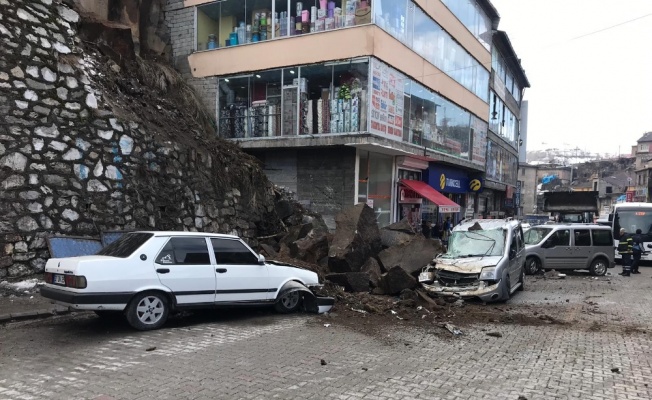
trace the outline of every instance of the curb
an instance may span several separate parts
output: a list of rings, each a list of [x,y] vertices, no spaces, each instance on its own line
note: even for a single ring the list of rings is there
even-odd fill
[[[70,309],[63,307],[57,307],[50,309],[42,309],[33,311],[23,312],[18,312],[6,314],[0,314],[0,324],[16,321],[22,321],[36,319],[47,318],[52,317],[58,315],[64,315],[70,313]]]

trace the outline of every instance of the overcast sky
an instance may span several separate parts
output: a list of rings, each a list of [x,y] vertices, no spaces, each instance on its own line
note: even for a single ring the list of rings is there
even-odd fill
[[[491,0],[502,17],[498,28],[507,32],[524,68],[532,87],[526,90],[524,99],[529,100],[528,151],[551,148],[570,149],[577,147],[593,152],[615,154],[630,153],[631,147],[645,132],[652,131],[652,0]],[[592,33],[639,17],[645,17],[601,32]]]

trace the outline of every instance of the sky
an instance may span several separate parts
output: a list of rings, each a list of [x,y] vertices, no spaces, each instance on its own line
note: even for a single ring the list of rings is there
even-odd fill
[[[553,148],[568,150],[577,148],[599,154],[630,154],[632,145],[646,132],[652,131],[652,0],[491,0],[501,17],[498,29],[506,31],[531,83],[531,88],[526,89],[524,99],[529,101],[527,150],[543,150]]]

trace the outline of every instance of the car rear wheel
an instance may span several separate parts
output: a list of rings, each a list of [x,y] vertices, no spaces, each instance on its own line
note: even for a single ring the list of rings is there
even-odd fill
[[[602,258],[598,258],[591,263],[590,269],[590,273],[595,276],[603,276],[605,275],[607,271],[608,265],[606,260]]]
[[[297,311],[301,304],[301,295],[300,291],[296,290],[294,291],[285,293],[278,298],[276,302],[275,307],[276,311],[283,313],[291,313]]]
[[[526,259],[525,268],[525,272],[529,275],[533,275],[537,273],[541,268],[541,264],[539,260],[535,257],[529,257]]]
[[[139,330],[152,330],[160,328],[166,321],[169,313],[168,300],[164,294],[155,292],[148,292],[136,295],[129,304],[126,311],[127,320],[132,327]]]

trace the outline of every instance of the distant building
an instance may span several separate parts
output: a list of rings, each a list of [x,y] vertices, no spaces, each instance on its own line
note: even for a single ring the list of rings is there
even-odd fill
[[[652,200],[652,132],[646,132],[637,142],[637,146],[634,147],[635,151],[633,155],[636,157],[635,169],[636,175],[631,197],[632,201],[641,202],[648,202]]]
[[[520,130],[520,134],[521,142],[519,148],[519,163],[527,163],[527,141],[528,133],[527,135],[528,125],[528,111],[529,103],[526,99],[521,102],[520,119],[521,119]]]

